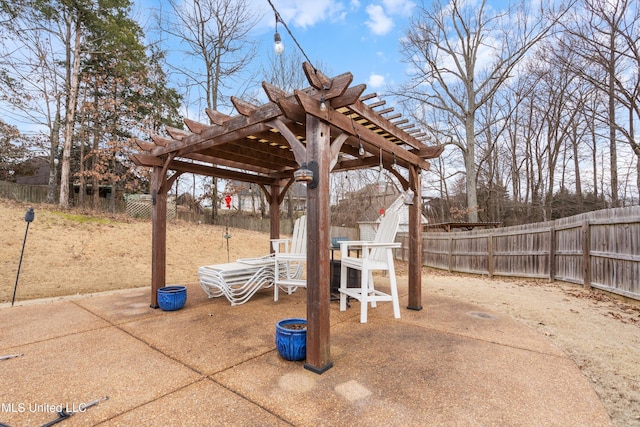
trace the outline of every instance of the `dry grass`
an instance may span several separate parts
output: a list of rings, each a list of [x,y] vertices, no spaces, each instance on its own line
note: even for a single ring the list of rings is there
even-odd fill
[[[35,206],[35,220],[29,227],[19,279],[16,300],[21,300],[147,286],[151,279],[151,222],[147,220],[135,220],[124,216],[86,215],[71,211],[60,211],[50,206]],[[269,243],[268,234],[230,228],[229,250],[228,254],[224,227],[178,222],[169,222],[167,229],[167,284],[197,282],[197,267],[201,265],[226,262],[228,255],[230,260],[246,257],[259,256],[268,253]],[[0,302],[10,301],[15,283],[26,226],[24,215],[29,206],[0,198],[0,234],[2,242],[0,246]]]

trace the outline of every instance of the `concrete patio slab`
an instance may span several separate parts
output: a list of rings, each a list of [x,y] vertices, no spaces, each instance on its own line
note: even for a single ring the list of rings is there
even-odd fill
[[[56,413],[38,406],[47,404],[49,408],[62,404],[77,408],[84,403],[107,396],[109,400],[76,416],[77,425],[93,425],[144,404],[192,383],[202,377],[188,367],[158,352],[140,340],[114,327],[100,329],[78,333],[22,346],[16,349],[25,356],[1,362],[0,379],[0,403],[12,405],[15,411],[2,411],[0,422],[14,426],[38,426],[56,417]],[[66,303],[70,309],[72,303]]]
[[[172,312],[150,309],[148,291],[136,289],[66,301],[52,301],[0,308],[0,320],[4,324],[0,354],[21,353],[25,356],[0,361],[0,421],[13,427],[40,425],[58,416],[40,404],[79,404],[108,395],[110,399],[63,422],[65,426],[248,425],[576,425],[612,425],[608,415],[586,378],[568,357],[550,344],[546,338],[508,317],[454,299],[424,295],[425,307],[420,311],[401,310],[402,318],[394,320],[389,302],[370,310],[368,324],[359,323],[359,302],[353,302],[348,310],[340,313],[338,302],[331,302],[331,353],[334,366],[320,376],[303,368],[304,362],[284,361],[275,348],[275,322],[286,317],[306,317],[306,293],[304,288],[273,303],[272,290],[261,291],[244,305],[233,307],[224,299],[207,299],[198,284],[189,284],[185,308]],[[401,301],[406,300],[406,287],[400,287]]]
[[[248,426],[286,426],[291,425],[280,419],[259,406],[229,390],[209,379],[204,379],[187,387],[180,389],[157,400],[149,403],[99,425],[112,427],[147,426],[155,426],[160,425],[168,427],[197,426],[204,425]]]
[[[429,329],[392,320],[379,320],[375,325],[341,324],[334,328],[332,335],[334,367],[321,376],[300,369],[294,370],[275,353],[268,353],[248,363],[244,363],[213,376],[215,380],[298,426],[337,425],[559,425],[567,426],[607,425],[609,420],[595,392],[583,389],[583,393],[575,394],[576,387],[589,386],[573,363],[565,358]]]

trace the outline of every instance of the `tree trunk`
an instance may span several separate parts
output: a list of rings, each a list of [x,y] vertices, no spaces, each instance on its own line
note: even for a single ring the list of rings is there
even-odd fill
[[[66,108],[63,153],[61,168],[61,176],[59,206],[65,209],[69,207],[70,172],[71,154],[73,143],[74,126],[80,76],[80,67],[81,31],[81,25],[79,12],[76,17],[75,28],[75,42],[73,48],[73,64],[70,73],[69,89]],[[71,35],[71,27],[72,23],[68,21],[67,26],[68,34]],[[71,48],[69,45],[67,58],[70,59],[71,52]]]
[[[57,180],[58,160],[58,152],[60,132],[60,103],[57,99],[56,106],[56,114],[50,134],[51,148],[50,146],[49,161],[50,167],[48,183],[48,188],[46,202],[52,204],[56,201]]]
[[[475,136],[474,115],[467,115],[465,126],[466,134],[466,149],[464,156],[466,175],[467,209],[469,222],[478,222],[477,182],[477,167],[475,161]]]
[[[608,66],[609,82],[608,92],[609,104],[609,109],[608,113],[609,117],[609,131],[610,153],[611,194],[612,202],[612,207],[617,207],[619,204],[618,187],[617,158],[615,118],[616,111],[615,110],[615,81],[616,77],[615,72],[615,56],[616,48],[613,28],[610,35],[610,57]]]
[[[578,148],[578,143],[577,124],[574,123],[573,128],[572,143],[574,166],[576,178],[575,188],[578,198],[580,205],[581,211],[584,204],[584,199],[582,191],[581,178],[581,173]]]

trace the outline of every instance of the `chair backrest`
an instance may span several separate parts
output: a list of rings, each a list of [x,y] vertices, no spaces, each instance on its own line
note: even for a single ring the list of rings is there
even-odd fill
[[[307,246],[307,234],[306,230],[307,226],[306,215],[304,215],[299,218],[295,221],[291,244],[290,253],[295,254],[306,254]]]
[[[399,225],[399,220],[400,216],[398,211],[392,211],[390,212],[386,212],[380,223],[373,241],[375,243],[394,243]],[[378,261],[386,261],[386,248],[373,248],[369,256],[370,259]]]

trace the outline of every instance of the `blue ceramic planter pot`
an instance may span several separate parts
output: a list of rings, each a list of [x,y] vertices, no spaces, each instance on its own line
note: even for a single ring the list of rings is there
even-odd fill
[[[187,288],[184,286],[169,286],[158,289],[157,294],[159,307],[164,311],[173,311],[181,309],[185,305],[187,296]]]
[[[295,361],[305,360],[306,356],[306,343],[307,323],[306,319],[296,318],[289,318],[278,321],[276,325],[276,346],[280,356],[286,360]]]

